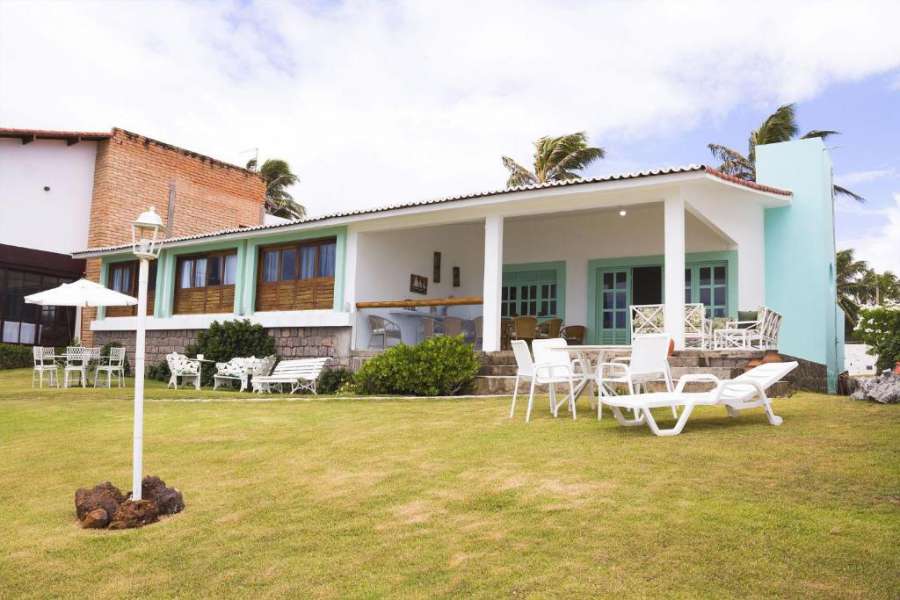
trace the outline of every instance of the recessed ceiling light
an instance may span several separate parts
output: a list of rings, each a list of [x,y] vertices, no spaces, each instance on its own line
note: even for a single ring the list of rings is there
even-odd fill
[[[619,214],[620,217],[622,217],[626,216],[627,212],[625,209],[621,209],[618,214]]]

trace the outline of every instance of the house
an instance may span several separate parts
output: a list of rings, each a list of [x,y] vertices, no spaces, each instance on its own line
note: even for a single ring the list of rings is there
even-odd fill
[[[586,326],[589,343],[628,343],[631,304],[664,304],[666,329],[683,348],[685,302],[703,302],[710,316],[736,316],[738,311],[765,305],[783,314],[779,352],[802,359],[808,374],[833,391],[842,356],[842,316],[835,303],[832,173],[829,153],[818,138],[757,147],[756,183],[733,178],[707,166],[697,165],[483,192],[382,208],[332,214],[279,225],[221,229],[203,234],[170,236],[163,244],[158,263],[155,300],[148,324],[148,361],[160,360],[166,352],[181,349],[214,320],[247,318],[269,329],[282,356],[329,355],[346,364],[353,354],[370,347],[370,315],[380,315],[399,323],[402,339],[415,342],[430,312],[405,310],[405,304],[443,304],[447,314],[480,321],[483,350],[500,350],[502,316],[529,314]],[[127,244],[112,244],[75,252],[75,259],[102,260],[98,280],[108,285],[131,258]],[[97,340],[133,343],[134,318],[101,314],[90,324]]]
[[[23,296],[76,279],[85,274],[94,279],[99,278],[100,260],[72,259],[73,249],[130,242],[130,223],[136,215],[152,206],[165,218],[170,236],[190,235],[224,227],[256,226],[263,223],[265,184],[257,173],[115,127],[111,132],[55,131],[24,129],[0,129],[0,291],[0,330],[3,342],[60,346],[77,337],[90,345],[93,335],[89,325],[95,313],[86,309],[83,329],[77,322],[76,310],[26,305]],[[118,290],[135,295],[135,264],[121,266],[110,282]],[[120,314],[131,313],[134,309],[118,309]]]

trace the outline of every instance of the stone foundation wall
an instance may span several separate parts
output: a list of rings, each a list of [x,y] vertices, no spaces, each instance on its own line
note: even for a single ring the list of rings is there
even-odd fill
[[[780,354],[785,361],[797,361],[800,365],[785,378],[792,383],[795,389],[799,389],[821,393],[827,393],[827,369],[826,365],[814,362],[784,354]]]
[[[349,367],[351,327],[319,327],[317,328],[268,328],[267,333],[275,339],[276,354],[283,359],[328,356],[334,359],[330,366]],[[164,361],[166,355],[172,352],[183,352],[187,346],[195,342],[200,330],[147,330],[146,335],[146,365],[152,365]],[[135,334],[131,331],[95,331],[94,336],[94,344],[99,346],[116,341],[126,348],[129,362],[134,365]]]

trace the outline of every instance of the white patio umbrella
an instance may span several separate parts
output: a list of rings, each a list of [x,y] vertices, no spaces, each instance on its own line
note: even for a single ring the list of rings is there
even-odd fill
[[[71,283],[65,283],[51,289],[25,296],[25,302],[44,306],[73,306],[77,308],[76,321],[76,331],[80,331],[81,321],[81,308],[86,307],[115,306],[132,306],[137,304],[137,299],[122,293],[112,290],[92,281],[83,278]]]
[[[122,293],[112,290],[92,281],[82,278],[75,282],[62,284],[55,288],[25,296],[26,303],[48,306],[64,306],[87,307],[112,306],[132,306],[137,304],[137,299]]]

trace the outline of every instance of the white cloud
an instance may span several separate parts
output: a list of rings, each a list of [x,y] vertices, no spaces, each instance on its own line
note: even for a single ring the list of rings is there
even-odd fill
[[[851,172],[834,176],[835,183],[844,186],[849,186],[861,183],[867,183],[885,178],[891,178],[896,177],[897,173],[895,168],[882,169],[859,171]]]
[[[869,212],[878,217],[870,229],[867,235],[844,241],[838,245],[842,248],[854,248],[856,258],[867,261],[871,267],[878,271],[892,270],[895,274],[900,274],[900,192],[893,195],[894,204],[884,209],[876,209]]]
[[[527,162],[532,140],[543,134],[585,130],[600,144],[614,136],[648,140],[661,133],[683,131],[702,119],[719,118],[741,103],[769,104],[811,98],[831,82],[852,80],[900,67],[900,39],[893,27],[900,19],[900,3],[758,3],[735,19],[719,2],[671,3],[639,2],[622,3],[507,1],[495,2],[346,2],[335,5],[286,3],[4,2],[0,5],[0,121],[9,126],[99,130],[117,125],[234,162],[247,160],[242,150],[260,146],[263,155],[287,158],[302,178],[294,194],[315,213],[423,198],[499,186],[506,180],[498,157],[505,153]],[[629,160],[611,150],[610,160]]]

